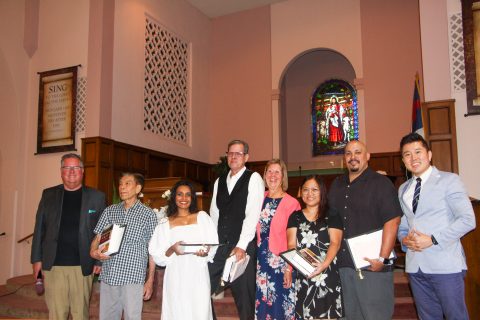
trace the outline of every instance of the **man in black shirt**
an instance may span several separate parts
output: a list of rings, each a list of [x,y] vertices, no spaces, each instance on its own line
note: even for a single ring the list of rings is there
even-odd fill
[[[61,176],[63,184],[44,190],[38,207],[32,244],[31,259],[35,280],[39,277],[40,272],[42,269],[45,285],[45,298],[51,319],[67,319],[70,312],[73,319],[89,319],[89,304],[93,274],[100,272],[100,266],[94,266],[95,260],[89,256],[90,244],[94,236],[93,230],[99,218],[105,207],[105,195],[101,192],[94,189],[82,186],[84,169],[81,159],[78,155],[70,153],[63,156],[61,160]]]
[[[389,179],[377,173],[368,167],[369,154],[365,145],[359,141],[351,141],[346,145],[344,159],[348,170],[348,174],[336,178],[331,187],[329,194],[329,205],[341,216],[344,226],[344,239],[337,256],[343,290],[346,318],[359,320],[366,319],[376,319],[383,320],[392,318],[394,306],[393,263],[389,258],[390,254],[393,249],[402,212],[396,190]],[[354,264],[347,247],[345,239],[374,231],[383,229],[382,245],[377,257],[366,260],[371,264],[367,271],[356,271]]]

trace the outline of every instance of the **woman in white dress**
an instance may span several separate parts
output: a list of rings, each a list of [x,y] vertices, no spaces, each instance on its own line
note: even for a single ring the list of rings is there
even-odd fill
[[[196,319],[202,320],[212,319],[212,314],[210,294],[210,281],[207,263],[212,261],[217,247],[205,245],[195,252],[190,254],[186,252],[190,247],[181,244],[218,244],[217,232],[213,222],[208,214],[203,211],[197,212],[197,199],[192,184],[187,181],[180,181],[171,189],[171,196],[168,202],[167,217],[161,220],[156,228],[149,245],[149,252],[157,265],[166,267],[163,284],[162,308],[161,319],[166,320],[177,319],[181,320]]]

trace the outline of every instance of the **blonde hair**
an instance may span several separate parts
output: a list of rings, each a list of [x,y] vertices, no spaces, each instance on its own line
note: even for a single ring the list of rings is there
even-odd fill
[[[267,162],[266,166],[265,167],[263,178],[266,185],[267,185],[266,179],[265,179],[268,168],[273,164],[277,164],[280,165],[282,173],[282,181],[281,185],[283,191],[287,191],[288,187],[288,171],[286,165],[282,160],[278,159],[275,158]]]

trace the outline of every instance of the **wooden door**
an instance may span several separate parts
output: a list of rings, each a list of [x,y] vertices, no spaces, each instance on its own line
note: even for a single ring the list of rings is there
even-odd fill
[[[440,170],[450,172],[458,173],[458,167],[457,144],[455,118],[455,100],[444,100],[440,101],[426,102],[422,104],[422,111],[424,123],[425,137],[429,144],[433,154],[432,163],[435,166]]]

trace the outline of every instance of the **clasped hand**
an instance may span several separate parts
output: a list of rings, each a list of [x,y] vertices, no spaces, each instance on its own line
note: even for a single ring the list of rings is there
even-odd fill
[[[433,245],[432,241],[431,236],[414,229],[412,229],[408,234],[407,236],[403,238],[402,243],[404,245],[410,250],[418,252],[420,252],[425,249]]]

